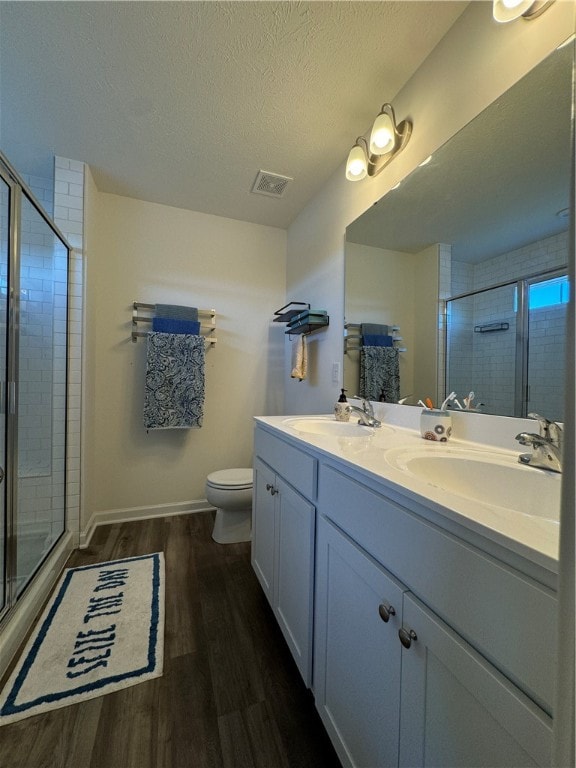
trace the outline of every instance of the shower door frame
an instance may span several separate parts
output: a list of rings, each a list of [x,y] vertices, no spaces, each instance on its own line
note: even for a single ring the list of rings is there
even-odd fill
[[[37,565],[21,591],[17,590],[17,520],[18,498],[18,404],[20,313],[20,289],[21,245],[20,241],[22,202],[24,196],[67,250],[67,298],[70,294],[70,270],[71,246],[23,180],[0,150],[0,178],[10,187],[9,212],[8,274],[7,285],[9,292],[8,298],[6,338],[7,347],[6,364],[6,382],[0,393],[0,403],[4,403],[6,420],[4,437],[6,450],[4,473],[4,481],[0,485],[0,493],[4,485],[5,513],[4,574],[0,574],[5,580],[4,606],[0,610],[0,626],[10,617],[29,586],[33,582],[38,571],[67,532],[67,492],[68,471],[67,464],[68,410],[68,387],[65,383],[64,483],[63,531]],[[69,335],[67,331],[66,338],[66,383],[68,380]],[[67,301],[66,318],[66,327],[68,327],[68,305]]]
[[[515,287],[517,295],[515,353],[514,369],[515,373],[514,402],[514,417],[526,418],[528,410],[528,351],[529,335],[528,331],[529,317],[529,307],[528,294],[530,286],[538,282],[557,277],[568,275],[568,265],[545,270],[515,279],[502,282],[449,297],[443,301],[442,314],[444,318],[444,347],[446,351],[444,370],[445,389],[448,393],[450,355],[448,317],[448,303],[454,301],[471,297],[493,290],[506,287]]]

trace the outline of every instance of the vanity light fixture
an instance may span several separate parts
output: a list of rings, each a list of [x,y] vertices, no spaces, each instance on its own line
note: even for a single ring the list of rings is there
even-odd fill
[[[393,108],[389,103],[384,103],[374,122],[368,142],[364,136],[358,137],[349,154],[346,166],[346,179],[353,181],[361,180],[367,176],[376,176],[406,145],[410,138],[412,130],[412,123],[406,119],[397,125]]]
[[[498,22],[504,23],[512,21],[521,17],[527,20],[531,20],[542,14],[555,0],[493,0],[493,17]]]

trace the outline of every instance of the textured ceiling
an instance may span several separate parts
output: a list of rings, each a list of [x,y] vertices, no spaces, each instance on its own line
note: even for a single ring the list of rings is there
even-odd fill
[[[89,163],[99,190],[179,207],[285,228],[344,160],[355,137],[367,130],[383,101],[391,101],[463,11],[467,2],[424,2],[0,2],[0,147],[21,172],[34,172],[30,162],[55,154]],[[259,168],[295,178],[280,200],[250,193]]]

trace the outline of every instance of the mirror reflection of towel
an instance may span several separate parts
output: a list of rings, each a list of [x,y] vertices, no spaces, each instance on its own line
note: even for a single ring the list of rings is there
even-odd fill
[[[383,394],[385,402],[397,403],[400,396],[399,365],[398,349],[391,347],[381,347],[363,346],[360,352],[360,396],[377,402]]]
[[[291,378],[298,378],[300,382],[305,379],[307,375],[307,349],[305,337],[304,335],[300,335],[292,344],[292,367]]]
[[[364,334],[362,341],[364,346],[369,346],[392,347],[393,345],[393,338],[391,335],[373,334]]]

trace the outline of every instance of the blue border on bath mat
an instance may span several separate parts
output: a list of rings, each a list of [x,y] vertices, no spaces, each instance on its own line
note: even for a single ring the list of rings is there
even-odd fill
[[[159,627],[160,603],[160,572],[161,552],[148,555],[127,558],[68,569],[55,599],[30,649],[4,705],[0,710],[0,717],[24,712],[38,705],[60,701],[83,693],[90,692],[103,688],[107,685],[153,672],[157,663],[156,653]],[[151,614],[148,650],[148,665],[120,675],[109,676],[91,684],[79,686],[69,691],[47,694],[25,703],[16,705],[14,703],[32,666],[75,572],[88,570],[153,558]]]

